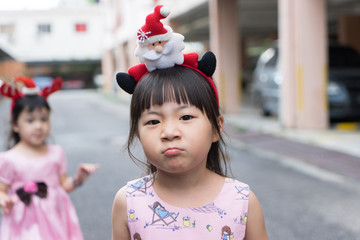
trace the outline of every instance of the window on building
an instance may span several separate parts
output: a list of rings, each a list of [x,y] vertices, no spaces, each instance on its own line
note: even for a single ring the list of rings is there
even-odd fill
[[[4,25],[0,25],[0,32],[6,34],[12,34],[14,30],[14,26],[10,24],[2,24]]]
[[[75,26],[75,31],[80,33],[82,32],[86,32],[87,30],[87,25],[84,23],[77,23]]]
[[[38,34],[47,34],[51,33],[51,25],[49,24],[38,24]]]
[[[1,24],[0,27],[0,35],[5,36],[9,42],[13,42],[14,40],[13,35],[14,37],[14,25],[10,24]]]

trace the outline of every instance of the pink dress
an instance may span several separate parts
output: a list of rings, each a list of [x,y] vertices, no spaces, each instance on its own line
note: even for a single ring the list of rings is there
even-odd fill
[[[48,152],[45,156],[36,158],[29,158],[11,149],[0,154],[0,182],[4,183],[10,186],[8,196],[15,196],[18,200],[14,206],[10,214],[2,216],[0,238],[2,240],[82,240],[83,238],[76,211],[67,193],[60,184],[59,179],[60,175],[66,172],[66,158],[62,147],[55,145],[48,145]],[[44,182],[47,186],[47,196],[43,198],[33,194],[28,206],[17,197],[16,190],[25,186],[30,182]]]
[[[170,205],[160,199],[157,195],[152,186],[152,181],[150,175],[146,177],[131,181],[127,185],[127,202],[128,224],[132,240],[139,240],[166,239],[177,240],[190,239],[223,240],[235,240],[244,239],[247,219],[249,192],[249,186],[234,179],[226,178],[222,190],[214,201],[206,205],[195,208],[182,208]]]

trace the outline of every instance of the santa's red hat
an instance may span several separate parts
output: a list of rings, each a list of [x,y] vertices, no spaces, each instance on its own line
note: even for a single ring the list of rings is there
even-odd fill
[[[24,76],[18,76],[20,77],[16,77],[14,81],[16,83],[22,83],[24,85],[22,89],[22,92],[25,94],[37,94],[39,92],[39,88],[36,85],[32,78],[31,78]]]
[[[159,41],[166,41],[170,39],[173,33],[172,28],[166,25],[164,26],[160,20],[165,18],[170,14],[170,10],[162,5],[159,5],[155,7],[154,12],[150,14],[146,17],[146,21],[144,25],[138,30],[137,35],[138,41],[137,39],[138,44],[142,46]]]

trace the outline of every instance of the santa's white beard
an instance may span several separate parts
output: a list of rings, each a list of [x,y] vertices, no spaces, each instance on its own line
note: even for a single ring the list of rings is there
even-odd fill
[[[138,46],[135,52],[135,56],[139,57],[141,63],[145,63],[148,71],[150,72],[156,69],[160,69],[172,67],[177,64],[177,65],[181,65],[183,63],[184,59],[182,51],[185,47],[183,40],[184,40],[183,35],[174,32],[171,38],[166,44],[165,42],[163,50],[161,53],[158,53],[154,50],[150,50],[145,46]]]
[[[140,58],[145,60],[154,61],[158,60],[161,56],[170,54],[174,47],[174,43],[173,41],[171,42],[167,42],[163,47],[163,51],[159,53],[154,49],[152,50],[148,50],[145,52],[143,54]]]

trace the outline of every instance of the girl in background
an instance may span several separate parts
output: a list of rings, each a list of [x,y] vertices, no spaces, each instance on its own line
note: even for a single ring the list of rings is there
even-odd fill
[[[0,205],[2,209],[0,240],[23,240],[28,239],[51,240],[79,240],[83,239],[76,211],[67,193],[73,191],[85,181],[99,166],[95,164],[79,164],[75,177],[68,177],[66,173],[67,164],[65,155],[62,146],[45,144],[50,132],[50,107],[46,99],[52,93],[60,89],[62,84],[61,78],[54,80],[53,85],[40,91],[36,87],[32,79],[25,77],[19,77],[14,80],[17,85],[22,85],[23,92],[4,82],[0,89],[2,95],[13,99],[11,110],[11,133],[8,151],[0,153]]]

